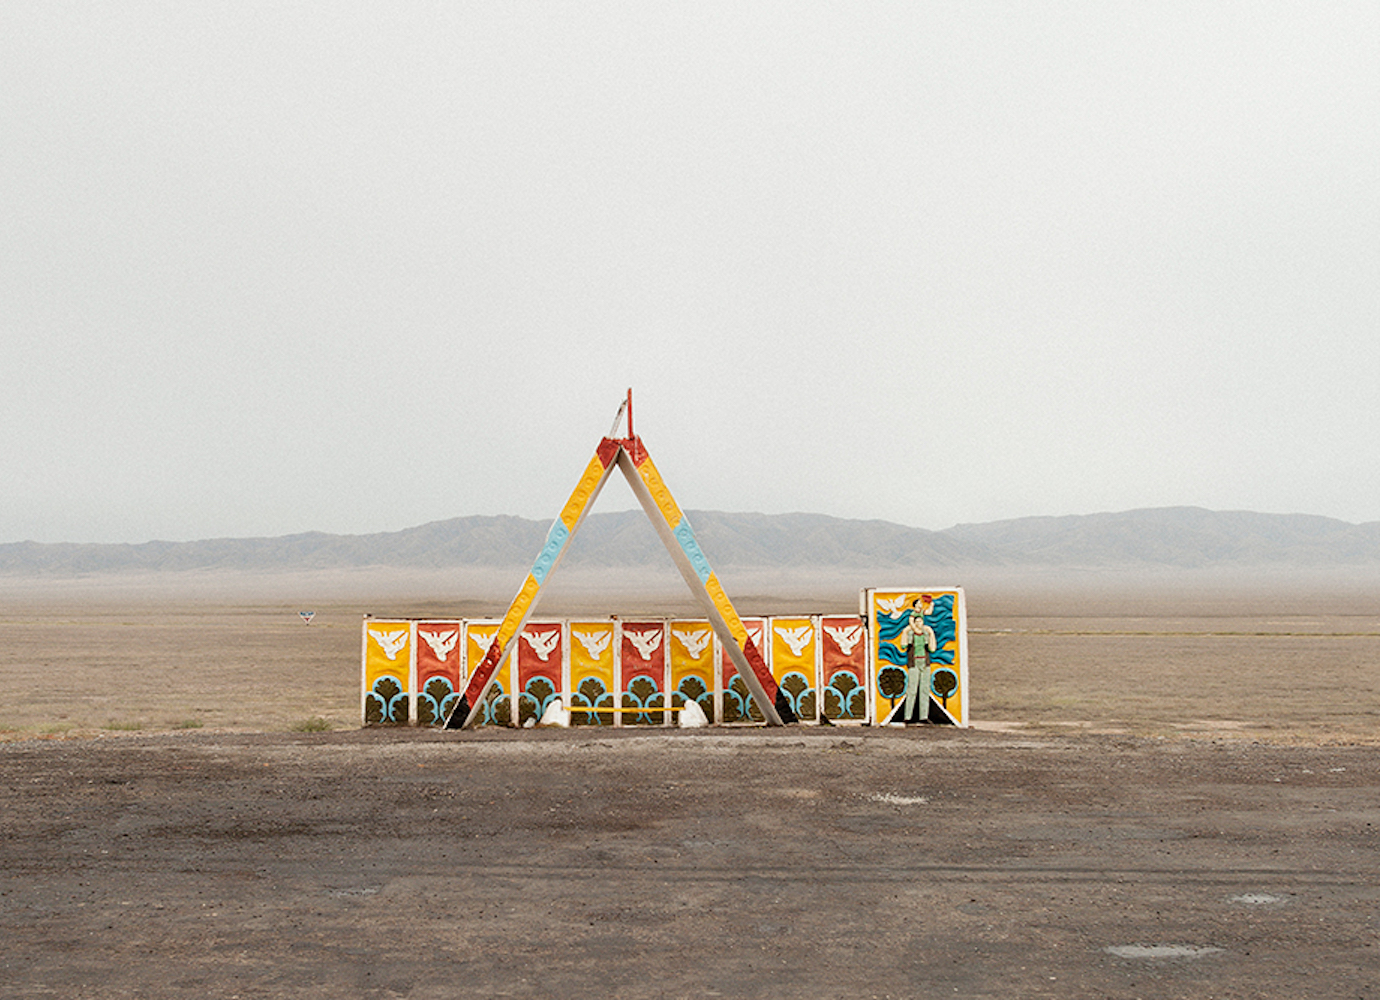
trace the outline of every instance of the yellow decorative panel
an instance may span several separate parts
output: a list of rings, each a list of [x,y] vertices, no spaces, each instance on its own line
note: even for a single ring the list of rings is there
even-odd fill
[[[680,693],[685,699],[696,701],[704,711],[710,722],[715,721],[714,702],[714,631],[707,620],[674,620],[670,623],[671,691]],[[682,703],[677,699],[674,704]]]
[[[774,618],[770,620],[771,668],[779,688],[786,693],[798,718],[804,721],[813,721],[816,717],[816,658],[818,637],[814,622],[809,618]]]
[[[411,674],[413,624],[406,620],[369,620],[365,622],[364,684],[364,721],[371,725],[406,725],[409,721],[409,689]]]
[[[575,711],[580,708],[613,707],[615,703],[614,650],[615,627],[613,621],[570,621],[569,626],[570,640],[569,651],[572,725],[612,725],[614,713],[599,714]]]

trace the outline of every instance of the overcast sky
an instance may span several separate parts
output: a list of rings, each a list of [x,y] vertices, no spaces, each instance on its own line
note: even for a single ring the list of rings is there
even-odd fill
[[[807,511],[941,529],[958,522],[1182,504],[1380,520],[1380,3],[651,3],[75,3],[6,1],[0,17],[0,541],[116,541],[388,530],[470,513],[554,517],[631,385],[637,428],[682,506],[735,511]],[[597,509],[635,505],[620,483]]]

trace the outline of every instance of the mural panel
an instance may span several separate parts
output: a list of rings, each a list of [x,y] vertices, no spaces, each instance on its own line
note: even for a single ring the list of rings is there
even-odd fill
[[[570,699],[572,725],[612,725],[616,715],[611,712],[598,713],[578,710],[602,707],[615,707],[614,642],[615,627],[613,621],[597,621],[589,622],[571,621],[569,625]]]
[[[529,718],[540,719],[548,704],[556,698],[562,696],[565,645],[562,624],[558,621],[528,622],[519,635],[518,643],[514,654],[517,666],[519,699],[519,725],[525,724]]]
[[[671,690],[679,694],[687,701],[697,702],[710,722],[715,722],[714,654],[715,650],[714,633],[708,620],[696,619],[692,620],[673,620],[670,624]],[[673,704],[685,704],[678,698]]]
[[[763,680],[790,700],[793,713],[803,722],[926,722],[966,725],[968,696],[966,612],[962,587],[865,589],[862,614],[742,619],[742,629],[764,656]],[[694,699],[712,723],[763,723],[764,717],[706,619],[641,619],[623,622],[616,619],[531,621],[516,635],[503,670],[493,672],[476,719],[480,724],[514,726],[539,717],[557,696],[568,702],[572,725],[676,725],[678,713],[664,711],[669,691],[673,708]],[[365,725],[443,725],[479,663],[504,634],[504,622],[489,620],[365,618],[362,631],[361,712]]]
[[[495,671],[494,678],[482,703],[483,709],[476,724],[482,725],[513,725],[509,692],[511,687],[511,670]],[[467,679],[473,672],[473,668],[481,662],[498,632],[500,625],[498,621],[467,622],[464,644],[464,669]]]
[[[462,622],[458,620],[429,620],[416,622],[416,676],[417,680],[416,723],[422,726],[442,726],[458,698],[463,679],[460,665],[462,652],[461,644]]]
[[[822,699],[820,707],[823,716],[833,721],[867,721],[867,637],[862,616],[823,616],[820,620],[820,638],[822,657]]]
[[[363,717],[365,725],[405,725],[409,723],[409,685],[412,674],[413,622],[406,620],[366,619],[364,623],[363,692]]]
[[[764,722],[764,716],[741,678],[737,676],[737,671],[732,660],[720,649],[720,667],[722,702],[720,718],[724,723],[745,722]],[[750,638],[765,655],[766,618],[741,618],[742,622]]]
[[[869,602],[872,619],[874,679],[878,723],[890,721],[910,723],[932,721],[966,725],[966,692],[963,687],[966,673],[965,613],[962,588],[872,591]]]
[[[816,628],[811,617],[794,618],[773,618],[769,620],[771,641],[770,665],[779,689],[785,692],[799,720],[809,722],[817,721],[816,658],[818,643]]]
[[[660,707],[665,704],[667,623],[663,620],[623,621],[621,631],[621,703],[624,708]],[[666,721],[664,712],[627,712],[622,715],[622,725],[639,725],[660,724]]]

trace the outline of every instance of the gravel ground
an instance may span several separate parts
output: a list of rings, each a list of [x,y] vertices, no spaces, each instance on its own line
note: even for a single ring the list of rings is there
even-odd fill
[[[3,958],[0,997],[126,997],[1380,997],[1380,751],[1367,746],[1283,746],[1231,741],[1023,735],[928,729],[464,732],[374,731],[272,735],[201,731],[0,743]]]

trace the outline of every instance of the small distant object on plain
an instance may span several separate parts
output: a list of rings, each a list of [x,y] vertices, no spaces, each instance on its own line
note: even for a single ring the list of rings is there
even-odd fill
[[[314,611],[300,611],[299,615],[305,624],[310,624],[317,613]]]

